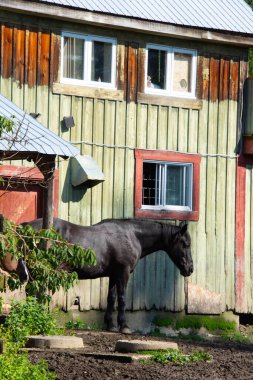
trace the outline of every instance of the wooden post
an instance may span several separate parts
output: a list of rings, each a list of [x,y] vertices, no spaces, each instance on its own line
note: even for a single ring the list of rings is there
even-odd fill
[[[1,355],[4,351],[4,340],[2,339],[0,339],[0,353]]]
[[[45,177],[46,186],[44,190],[44,195],[43,216],[43,228],[47,229],[53,226],[54,206],[54,180],[55,162],[50,165],[48,165],[48,171],[45,175],[44,177]]]
[[[44,157],[39,157],[35,162],[35,163],[44,176],[44,182],[45,186],[44,190],[43,209],[43,223],[42,227],[45,229],[51,228],[53,224],[54,208],[54,184],[55,162],[55,156],[48,156]]]
[[[0,215],[0,233],[3,233],[4,231],[4,217],[1,213]]]

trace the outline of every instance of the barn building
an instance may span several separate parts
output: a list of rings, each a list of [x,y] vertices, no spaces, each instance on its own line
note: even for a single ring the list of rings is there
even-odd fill
[[[58,159],[59,184],[55,184],[58,194],[54,207],[61,218],[83,225],[95,224],[106,218],[148,218],[176,223],[187,219],[192,239],[192,249],[195,271],[186,283],[164,252],[155,253],[140,261],[131,278],[127,292],[127,309],[132,311],[157,309],[177,312],[185,309],[189,312],[218,314],[230,309],[236,313],[253,313],[252,269],[253,235],[253,176],[252,169],[253,161],[252,82],[248,75],[248,52],[253,43],[253,12],[243,0],[212,1],[194,0],[181,1],[169,0],[148,1],[110,0],[0,0],[0,93],[25,112],[37,117],[38,122],[76,147],[82,153],[69,160]],[[79,296],[79,310],[102,309],[106,306],[107,279],[83,280],[66,295],[59,293],[53,302],[70,309],[74,299]],[[40,216],[40,195],[35,202],[25,202],[18,222],[28,220],[30,215]],[[2,162],[0,172],[7,178],[17,171],[17,163]],[[15,209],[6,209],[3,195],[0,199],[0,213],[16,221]],[[5,196],[12,197],[11,191]]]

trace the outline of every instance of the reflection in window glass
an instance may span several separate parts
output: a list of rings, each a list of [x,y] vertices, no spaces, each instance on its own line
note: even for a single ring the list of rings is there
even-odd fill
[[[69,37],[64,37],[64,44],[63,61],[64,59],[63,66],[63,75],[65,78],[78,79],[83,79],[84,65],[83,59],[84,53],[84,41],[81,39]]]
[[[175,205],[185,205],[184,200],[184,167],[182,166],[178,166],[168,165],[167,168],[166,199],[166,204]]]
[[[166,163],[144,162],[143,165],[142,201],[142,205],[146,206],[177,207],[181,207],[191,209],[192,205],[192,164],[182,163]]]
[[[192,62],[192,55],[190,54],[183,53],[179,52],[175,52],[174,54],[174,58],[173,85],[173,91],[178,92],[191,92],[191,74],[192,68],[191,70]]]
[[[91,80],[93,81],[110,83],[111,81],[111,74],[112,52],[112,44],[110,43],[98,41],[93,41],[92,44],[91,70]]]
[[[153,49],[149,49],[148,52],[148,62],[147,83],[147,87],[161,89],[165,89],[166,87],[166,52],[162,50]]]

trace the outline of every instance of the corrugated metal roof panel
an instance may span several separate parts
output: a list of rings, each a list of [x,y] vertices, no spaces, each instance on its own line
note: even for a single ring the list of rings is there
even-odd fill
[[[213,30],[226,31],[249,34],[253,34],[253,13],[251,9],[244,0],[157,0],[155,1],[145,0],[56,0],[36,0],[38,2],[83,9],[83,10],[106,13],[120,16],[124,16],[134,18],[183,26],[203,28]]]
[[[73,157],[80,153],[79,150],[70,143],[64,140],[45,127],[30,115],[26,113],[9,100],[0,94],[0,115],[11,119],[13,116],[14,126],[14,135],[15,137],[14,142],[11,135],[4,133],[0,142],[0,150],[15,152],[37,152],[43,154]]]

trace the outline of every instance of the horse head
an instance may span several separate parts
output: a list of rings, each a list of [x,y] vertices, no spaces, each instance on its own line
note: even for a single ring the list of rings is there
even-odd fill
[[[18,275],[19,279],[22,284],[28,281],[29,277],[27,268],[25,263],[22,258],[16,259],[9,253],[8,253],[1,259],[0,263],[0,267],[1,265],[2,269],[9,273],[15,273]]]
[[[188,231],[187,230],[188,226],[186,222],[181,222],[179,226],[177,226],[175,231],[173,231],[171,236],[170,243],[169,256],[180,271],[181,275],[185,277],[190,276],[193,271],[193,262],[191,252],[191,239]]]

